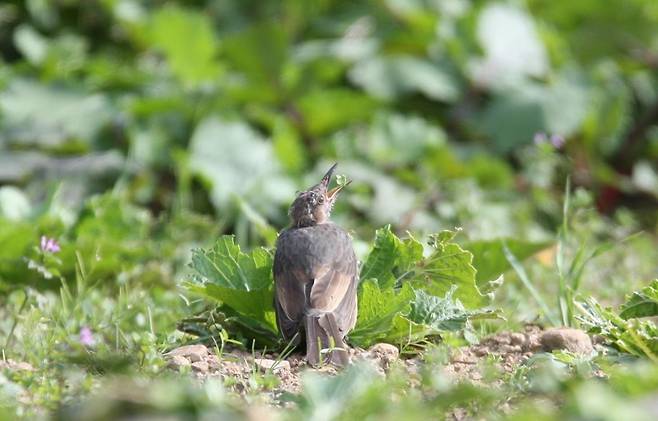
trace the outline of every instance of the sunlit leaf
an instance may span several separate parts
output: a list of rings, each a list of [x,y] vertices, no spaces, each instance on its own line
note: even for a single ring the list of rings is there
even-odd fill
[[[203,82],[213,81],[219,74],[220,68],[216,58],[218,46],[211,22],[208,16],[196,11],[184,9],[174,6],[167,6],[154,13],[148,27],[147,39],[156,48],[163,51],[174,74],[183,82],[194,87]]]
[[[273,334],[277,331],[273,303],[272,255],[260,247],[247,254],[242,252],[232,236],[222,236],[211,249],[206,250],[198,249],[193,252],[191,266],[195,273],[192,283],[188,285],[191,290],[202,294],[230,307],[237,313],[254,320],[265,326],[269,327]]]
[[[29,144],[36,144],[43,147],[58,147],[69,141],[75,141],[90,145],[99,131],[112,117],[112,110],[106,97],[101,94],[90,94],[77,90],[44,85],[25,79],[14,79],[5,91],[0,94],[0,110],[3,115],[3,125],[0,129],[0,134],[12,143]]]
[[[386,57],[377,57],[365,60],[357,64],[349,73],[350,79],[356,84],[364,88],[367,92],[375,97],[385,100],[393,100],[404,94],[418,92],[432,99],[440,101],[451,102],[459,97],[459,88],[453,76],[440,65],[429,61],[409,56],[388,56]]]
[[[479,308],[488,304],[488,299],[481,293],[476,284],[476,269],[472,266],[473,255],[455,243],[451,242],[454,233],[450,231],[443,231],[434,237],[432,243],[434,251],[417,265],[417,274],[411,282],[414,288],[423,290],[432,295],[442,297],[455,288],[454,297],[462,302],[466,308],[471,309]]]
[[[655,280],[649,285],[638,291],[633,292],[627,299],[620,309],[620,317],[626,319],[648,317],[654,317],[658,316],[658,279]]]
[[[476,275],[478,286],[485,287],[487,283],[494,280],[512,267],[504,254],[504,244],[506,244],[517,259],[521,261],[548,247],[552,243],[548,242],[533,242],[525,241],[513,238],[502,238],[504,239],[474,241],[463,244],[464,248],[473,254],[473,266],[478,270]]]
[[[381,289],[373,279],[369,279],[362,282],[359,291],[358,301],[359,307],[355,329],[349,335],[350,341],[364,347],[387,338],[391,331],[394,318],[399,314],[407,314],[410,309],[410,304],[414,297],[414,292],[408,284],[404,284],[400,291],[396,291],[391,287]]]
[[[229,121],[214,117],[210,117],[201,122],[192,136],[190,148],[190,167],[193,172],[206,178],[210,184],[213,204],[219,209],[230,208],[232,195],[238,195],[249,201],[250,205],[265,215],[272,215],[277,209],[275,205],[288,203],[293,196],[295,189],[291,182],[283,175],[271,144],[264,139],[246,124],[238,121]]]

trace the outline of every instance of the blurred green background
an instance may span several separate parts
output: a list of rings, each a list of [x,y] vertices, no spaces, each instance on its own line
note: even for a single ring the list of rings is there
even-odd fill
[[[251,0],[5,0],[0,3],[0,343],[1,358],[29,363],[34,370],[0,375],[0,420],[6,406],[31,419],[72,403],[98,388],[103,374],[123,372],[148,378],[166,374],[163,352],[194,339],[238,344],[229,319],[213,322],[214,331],[195,332],[181,322],[217,308],[181,286],[191,279],[191,249],[212,245],[221,234],[234,234],[242,250],[274,245],[277,233],[288,224],[287,208],[297,191],[316,183],[333,162],[340,163],[337,172],[354,180],[338,200],[333,218],[353,234],[357,255],[363,261],[378,228],[390,224],[395,235],[405,237],[407,231],[424,244],[430,234],[462,227],[455,240],[474,254],[478,280],[507,271],[491,305],[507,319],[475,323],[468,337],[453,337],[448,349],[505,329],[519,331],[525,323],[546,323],[548,314],[529,293],[528,283],[555,308],[594,296],[605,304],[622,303],[624,294],[646,285],[658,272],[658,6],[657,0],[374,0],[370,1],[306,0],[261,1]],[[348,414],[382,411],[400,403],[386,389],[411,397],[401,408],[443,413],[455,402],[473,403],[490,417],[491,389],[446,389],[430,363],[424,382],[426,409],[409,389],[406,375],[386,384],[355,369],[340,377],[309,381],[326,386],[307,389],[301,409],[311,414],[316,393],[331,389],[343,393],[334,404]],[[617,410],[629,402],[626,396],[600,392],[601,383],[570,387],[557,376],[537,382],[555,402],[554,420],[575,409],[599,419],[624,419]],[[149,399],[142,384],[133,399],[201,408],[219,399],[189,388],[178,377]],[[641,367],[626,374],[610,371],[613,390],[655,390],[657,371]],[[501,402],[530,390],[522,367],[501,393]],[[268,388],[256,372],[246,392],[254,397]],[[500,238],[517,256],[524,268],[511,271]],[[371,385],[367,400],[340,381]],[[576,286],[566,296],[561,286],[567,271]],[[92,335],[92,345],[83,343],[82,331]],[[115,390],[134,390],[121,384]]]
[[[541,0],[514,1],[404,0],[347,2],[326,0],[248,1],[26,0],[0,4],[0,206],[1,240],[17,249],[0,255],[0,278],[17,279],[11,265],[44,234],[76,245],[62,251],[72,273],[74,248],[89,257],[103,247],[115,250],[114,258],[101,259],[110,272],[117,264],[155,254],[183,265],[190,256],[177,245],[208,241],[220,233],[234,233],[242,246],[273,245],[277,231],[287,224],[286,210],[296,191],[315,183],[332,162],[339,162],[339,172],[354,180],[335,210],[335,219],[362,240],[371,240],[375,228],[389,223],[401,235],[407,230],[422,235],[461,226],[468,240],[514,237],[541,242],[552,237],[562,220],[562,195],[569,176],[577,205],[622,222],[626,232],[656,229],[658,214],[658,5],[654,0],[567,1]],[[156,239],[146,245],[124,245],[130,239]],[[595,235],[611,234],[602,221]]]

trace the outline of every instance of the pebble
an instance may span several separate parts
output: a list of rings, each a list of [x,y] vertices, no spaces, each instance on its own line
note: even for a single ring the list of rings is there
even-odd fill
[[[370,348],[369,352],[372,357],[376,357],[380,358],[385,359],[390,362],[399,359],[399,349],[395,346],[391,344],[385,343],[377,343]]]
[[[176,356],[171,357],[168,362],[168,366],[173,369],[178,370],[182,367],[190,365],[190,361],[186,358],[182,356],[178,355],[174,355]]]
[[[511,345],[519,346],[523,346],[526,342],[526,338],[524,334],[522,333],[514,332],[510,334],[510,341]]]
[[[203,361],[196,361],[198,362],[193,362],[191,365],[193,370],[197,372],[203,373],[207,373],[209,369],[209,365],[207,362]]]
[[[583,354],[589,354],[593,352],[593,346],[590,338],[584,331],[571,328],[553,328],[545,331],[541,334],[540,340],[542,347],[545,351],[560,350],[566,350],[574,353]]]
[[[166,354],[170,357],[180,356],[188,358],[191,362],[195,362],[202,361],[209,353],[208,349],[205,345],[200,344],[188,345],[179,347],[174,349]]]
[[[262,371],[266,371],[271,370],[273,374],[283,370],[290,370],[290,363],[285,360],[276,360],[264,358],[258,358],[254,360],[257,367],[259,367]]]

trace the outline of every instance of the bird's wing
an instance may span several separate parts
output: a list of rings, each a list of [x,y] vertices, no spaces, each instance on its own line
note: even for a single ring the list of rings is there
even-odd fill
[[[323,266],[321,271],[316,271],[309,299],[310,308],[322,311],[334,311],[341,303],[357,278],[355,260],[350,258],[337,262],[330,266]]]
[[[305,306],[305,294],[304,290],[305,278],[302,270],[298,270],[290,270],[275,271],[274,275],[276,284],[275,303],[278,324],[285,338],[288,339],[298,330],[298,326],[304,314]]]

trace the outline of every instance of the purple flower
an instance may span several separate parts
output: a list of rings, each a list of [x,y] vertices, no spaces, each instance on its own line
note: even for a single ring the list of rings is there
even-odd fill
[[[550,140],[551,144],[557,149],[561,149],[564,145],[565,144],[565,140],[563,136],[557,134],[553,134],[552,136],[551,134]]]
[[[546,134],[542,132],[537,132],[539,133],[535,133],[533,140],[533,141],[535,145],[539,145],[547,142],[548,140],[547,136]]]
[[[538,146],[544,144],[549,143],[556,149],[560,149],[564,146],[566,142],[565,138],[561,135],[557,134],[552,134],[549,139],[548,134],[541,132],[537,132],[534,136],[533,140],[534,144]]]
[[[40,243],[40,247],[43,252],[58,253],[60,250],[60,246],[55,239],[46,237],[47,236],[41,236]]]
[[[79,340],[82,345],[87,346],[92,346],[95,344],[95,340],[93,336],[92,332],[90,328],[86,326],[83,326],[80,331],[79,336]]]

